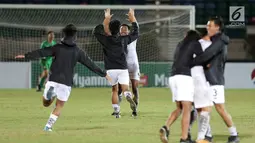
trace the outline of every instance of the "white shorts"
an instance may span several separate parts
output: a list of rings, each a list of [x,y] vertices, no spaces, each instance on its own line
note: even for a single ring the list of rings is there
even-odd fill
[[[171,76],[169,79],[169,84],[172,92],[172,96],[173,102],[180,101],[188,101],[193,102],[194,94],[194,85],[193,80],[191,76],[181,75],[174,75],[176,76]]]
[[[224,104],[225,102],[225,95],[224,86],[222,85],[212,85],[211,88],[211,92],[213,96],[213,102],[216,104]]]
[[[138,80],[139,82],[140,78],[140,74],[139,65],[137,62],[131,62],[133,63],[128,63],[128,70],[130,79]]]
[[[115,70],[107,70],[107,74],[111,77],[112,81],[109,83],[113,86],[119,83],[120,84],[121,84],[129,85],[129,74],[127,69],[125,70],[117,70],[113,69]]]
[[[199,75],[197,76],[193,76],[194,86],[195,86],[194,99],[194,104],[195,108],[202,108],[206,107],[213,106],[213,102],[212,95],[210,91],[210,86],[208,82],[207,83],[206,79],[204,75]]]
[[[56,98],[62,101],[67,101],[70,95],[71,91],[71,87],[69,86],[67,86],[63,84],[57,83],[52,81],[48,81],[45,86],[45,87],[43,95],[45,99],[47,99],[47,95],[48,91],[50,88],[51,87],[53,87],[53,91],[55,97],[56,96],[58,97]]]

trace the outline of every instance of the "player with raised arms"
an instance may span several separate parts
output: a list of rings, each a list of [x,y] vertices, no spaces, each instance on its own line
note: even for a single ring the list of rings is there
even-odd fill
[[[134,95],[133,99],[136,104],[136,106],[138,106],[139,100],[139,95],[138,88],[140,77],[140,72],[137,53],[136,49],[137,41],[138,40],[135,40],[127,46],[127,56],[126,58],[128,67],[129,75],[131,82],[133,95]],[[126,24],[122,24],[120,30],[120,34],[121,36],[125,36],[129,34],[130,32],[130,26]],[[119,87],[118,93],[119,99],[119,105],[122,99],[122,92],[120,84]],[[132,113],[133,116],[137,116],[137,111]],[[115,113],[111,114],[114,115],[114,114]]]
[[[71,91],[71,87],[73,83],[74,68],[77,62],[79,62],[84,65],[92,71],[102,77],[106,77],[106,79],[111,80],[104,70],[100,69],[90,58],[85,52],[78,48],[75,42],[76,38],[77,28],[73,24],[69,24],[63,29],[64,37],[61,42],[51,47],[44,48],[29,52],[24,55],[19,55],[14,58],[39,59],[37,58],[46,57],[50,56],[54,58],[52,65],[50,68],[50,72],[49,81],[46,83],[43,95],[43,105],[46,107],[50,106],[53,101],[57,96],[56,105],[50,116],[46,125],[44,129],[46,131],[52,131],[52,127],[58,118],[63,107],[65,103],[68,99],[70,95]]]
[[[129,20],[132,24],[132,31],[128,35],[124,36],[119,36],[121,24],[119,20],[111,20],[112,16],[108,8],[105,12],[105,18],[103,23],[96,26],[94,30],[94,34],[98,41],[103,45],[104,59],[105,69],[107,69],[107,72],[112,79],[111,86],[112,84],[112,106],[114,110],[114,114],[116,118],[120,118],[120,107],[118,104],[118,84],[120,84],[123,93],[130,105],[132,112],[136,112],[136,104],[132,98],[132,94],[129,90],[129,78],[128,67],[126,59],[127,51],[127,46],[138,38],[139,30],[138,25],[136,19],[134,15],[134,10],[130,8],[128,15]]]
[[[37,88],[38,93],[41,89],[44,85],[44,84],[48,77],[51,64],[52,64],[52,57],[44,57],[41,59],[41,63],[43,70],[40,76],[39,77]],[[47,40],[43,41],[41,44],[40,48],[42,49],[47,47],[51,47],[55,45],[56,43],[56,41],[54,39],[55,36],[53,31],[49,31],[47,34]]]

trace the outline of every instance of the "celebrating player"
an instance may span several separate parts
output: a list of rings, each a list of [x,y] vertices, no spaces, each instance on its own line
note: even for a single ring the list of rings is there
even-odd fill
[[[179,43],[175,51],[174,57],[174,61],[172,67],[171,77],[169,79],[169,83],[172,93],[173,101],[176,102],[176,110],[172,112],[167,121],[165,126],[163,126],[160,130],[160,138],[163,143],[168,143],[169,129],[170,124],[169,121],[177,119],[182,112],[182,122],[181,120],[182,128],[182,134],[181,138],[180,143],[189,143],[193,142],[188,138],[188,132],[190,120],[190,113],[192,105],[194,94],[194,86],[193,79],[191,76],[191,69],[193,62],[193,56],[194,54],[199,55],[203,53],[200,43],[197,41],[200,39],[200,35],[195,31],[194,30],[190,30],[187,34],[185,38]]]
[[[132,87],[132,91],[134,96],[133,99],[136,104],[137,107],[139,102],[139,97],[138,86],[140,78],[140,72],[139,67],[138,58],[137,54],[136,49],[137,40],[135,40],[127,46],[127,55],[126,57],[129,74],[130,79],[131,81]],[[130,26],[129,26],[126,24],[122,24],[120,30],[120,34],[121,36],[125,36],[129,34],[130,32]],[[122,94],[121,86],[119,86],[118,94],[119,98],[119,105],[120,103],[122,98]],[[132,112],[133,116],[137,116],[137,114],[136,112]]]
[[[212,137],[209,129],[207,133],[207,131],[208,127],[210,130],[210,124],[209,126],[210,118],[210,114],[213,103],[212,99],[210,95],[209,89],[210,89],[209,85],[205,77],[203,65],[197,65],[191,69],[191,74],[193,78],[195,87],[194,98],[194,105],[198,112],[198,124],[199,124],[198,128],[198,132],[197,143],[204,142],[210,142],[212,141]],[[202,47],[202,49],[203,51],[211,45],[213,43],[210,41],[210,37],[207,35],[200,39],[199,41]],[[205,134],[208,133],[207,135]]]
[[[134,41],[138,38],[138,25],[136,19],[134,15],[134,10],[130,9],[128,14],[129,20],[132,24],[132,29],[133,29],[128,35],[124,36],[119,36],[119,33],[121,25],[120,21],[116,20],[111,20],[112,14],[111,16],[110,9],[105,10],[105,18],[102,26],[102,24],[101,24],[95,27],[94,34],[97,39],[103,46],[104,57],[105,69],[107,69],[107,72],[112,79],[111,86],[112,84],[112,106],[114,110],[115,117],[118,118],[120,117],[120,107],[118,104],[118,83],[120,84],[124,95],[129,103],[131,108],[133,112],[136,112],[136,105],[132,98],[132,94],[129,90],[129,77],[127,64],[126,57],[127,49],[127,45]]]
[[[224,88],[225,81],[224,77],[224,73],[225,65],[227,57],[227,46],[229,42],[229,37],[225,35],[225,34],[221,32],[224,30],[224,24],[222,18],[218,17],[214,17],[210,19],[209,20],[207,26],[207,32],[210,37],[212,41],[212,45],[206,49],[202,55],[198,56],[193,60],[197,64],[205,64],[209,65],[209,69],[205,70],[205,75],[207,80],[210,84],[211,92],[213,95],[213,101],[215,105],[215,107],[217,111],[220,115],[229,129],[230,135],[228,139],[228,143],[237,143],[240,141],[238,135],[238,134],[230,115],[227,112],[224,105],[225,101]]]
[[[93,62],[87,54],[77,47],[75,42],[77,29],[73,24],[68,24],[63,30],[64,35],[65,35],[60,44],[57,44],[54,46],[41,49],[26,53],[25,55],[19,55],[15,58],[37,59],[42,57],[46,57],[50,56],[54,57],[54,59],[50,71],[51,73],[49,77],[49,81],[46,83],[43,96],[43,105],[46,107],[50,106],[53,101],[55,97],[57,97],[56,106],[51,114],[47,123],[44,129],[46,131],[52,131],[52,126],[56,121],[65,103],[68,99],[71,91],[71,87],[73,82],[73,76],[74,68],[77,62],[79,62],[94,72],[103,77],[105,77],[110,81],[110,77]]]
[[[43,57],[41,60],[41,64],[43,68],[43,71],[39,77],[37,88],[37,91],[41,91],[41,89],[44,85],[45,81],[48,77],[50,67],[52,63],[52,57]],[[54,40],[54,33],[53,31],[49,31],[47,35],[48,35],[47,40],[43,41],[41,44],[40,48],[42,49],[47,47],[51,47],[55,45],[57,43]]]

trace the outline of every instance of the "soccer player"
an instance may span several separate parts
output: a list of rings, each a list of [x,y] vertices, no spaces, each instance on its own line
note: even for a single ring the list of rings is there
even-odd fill
[[[54,57],[54,59],[50,71],[51,73],[49,77],[49,81],[46,83],[43,96],[43,105],[46,107],[50,106],[56,96],[57,98],[56,105],[48,120],[48,121],[44,129],[46,131],[52,131],[52,127],[58,118],[63,107],[65,103],[68,99],[71,91],[71,87],[73,82],[73,76],[74,68],[77,62],[79,62],[84,65],[92,71],[96,73],[102,77],[106,77],[106,79],[111,80],[109,76],[95,64],[85,52],[78,48],[75,42],[76,38],[77,29],[73,24],[69,24],[63,29],[64,37],[60,43],[53,46],[29,52],[24,55],[19,55],[15,58],[37,59],[42,57],[46,57],[50,56]]]
[[[135,40],[127,46],[127,55],[126,57],[129,74],[130,80],[131,80],[132,90],[134,96],[133,99],[136,104],[136,106],[138,106],[139,100],[139,95],[138,88],[140,77],[140,71],[139,67],[138,58],[137,54],[136,49],[137,40]],[[130,32],[130,26],[126,24],[122,24],[120,30],[120,34],[121,36],[125,36],[129,34]],[[119,105],[120,103],[122,98],[122,94],[121,86],[119,86],[118,94],[119,98]],[[132,113],[133,116],[137,116],[137,113],[135,112]]]
[[[41,66],[42,64],[43,71],[39,77],[37,88],[37,91],[41,91],[42,86],[43,87],[46,80],[48,78],[49,72],[50,67],[52,63],[52,57],[43,57],[41,60]],[[49,31],[47,35],[48,35],[47,40],[43,41],[41,44],[40,48],[42,49],[47,47],[51,47],[55,45],[56,43],[54,39],[54,33],[53,31]]]
[[[205,76],[204,71],[203,65],[197,65],[191,69],[191,74],[193,78],[195,87],[194,98],[194,105],[198,112],[198,125],[199,123],[198,130],[197,143],[204,142],[210,142],[212,141],[212,137],[210,133],[207,137],[206,135],[208,127],[210,129],[209,125],[210,119],[210,115],[213,104],[213,101],[210,95],[209,88],[210,90],[210,88]],[[203,51],[209,47],[212,43],[209,36],[207,35],[200,39],[199,41],[202,47],[202,49]]]
[[[204,53],[198,56],[194,59],[194,62],[199,65],[203,64],[208,66],[209,67],[206,71],[205,69],[205,75],[207,80],[210,84],[211,92],[213,95],[213,100],[215,107],[217,111],[224,121],[228,128],[230,133],[230,135],[228,139],[228,143],[236,143],[240,142],[237,131],[236,127],[235,127],[231,117],[227,111],[226,110],[224,104],[225,103],[224,86],[225,82],[224,75],[225,64],[227,59],[227,48],[229,41],[229,37],[225,35],[222,31],[224,30],[224,24],[222,18],[218,17],[213,17],[211,18],[210,18],[207,24],[207,32],[212,42],[212,45],[205,50]]]
[[[114,110],[115,115],[116,119],[120,117],[120,107],[118,104],[118,82],[120,85],[124,95],[129,103],[131,108],[133,112],[136,112],[136,105],[132,98],[132,94],[129,90],[129,76],[126,58],[127,50],[127,45],[131,43],[137,39],[138,37],[139,30],[138,29],[138,25],[136,19],[134,15],[134,10],[130,8],[128,15],[129,20],[132,24],[132,29],[133,29],[128,35],[124,36],[120,36],[119,34],[121,25],[120,21],[116,20],[111,20],[112,14],[111,16],[110,9],[105,10],[105,18],[103,24],[97,25],[94,30],[94,34],[97,39],[103,46],[104,57],[105,69],[107,69],[107,72],[112,79],[111,86],[112,84],[112,106]]]
[[[194,94],[194,86],[193,79],[191,76],[191,69],[193,62],[193,56],[194,54],[199,55],[203,53],[202,48],[199,42],[197,41],[200,39],[200,35],[196,31],[192,30],[189,30],[185,38],[178,44],[174,54],[174,61],[172,67],[171,75],[169,79],[169,83],[172,93],[173,101],[176,102],[176,110],[172,112],[165,124],[160,130],[160,138],[163,143],[168,143],[169,129],[170,124],[169,123],[170,120],[176,120],[182,112],[182,119],[181,123],[182,129],[182,135],[180,141],[180,143],[191,143],[192,141],[188,138],[188,134],[190,119],[190,111],[191,111]]]

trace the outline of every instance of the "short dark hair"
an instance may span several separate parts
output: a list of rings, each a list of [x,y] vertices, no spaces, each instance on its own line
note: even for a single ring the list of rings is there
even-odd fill
[[[68,26],[67,24],[63,30],[64,35],[65,33],[65,36],[74,36],[76,34],[77,30],[76,26],[73,24],[68,24]]]
[[[119,20],[112,20],[109,24],[109,28],[111,32],[112,35],[117,35],[118,34],[120,29],[121,23]]]
[[[219,30],[223,32],[224,30],[224,22],[222,17],[218,16],[214,16],[214,17],[209,18],[209,21],[213,21],[215,25],[219,26]]]
[[[189,30],[186,34],[186,36],[183,40],[183,44],[185,45],[193,41],[197,41],[202,38],[201,37],[201,36],[199,32],[195,30]]]
[[[48,35],[52,33],[54,33],[54,31],[48,31],[47,34]]]
[[[129,29],[127,30],[130,30],[130,26],[127,24],[123,24],[120,26],[125,26]]]

